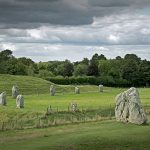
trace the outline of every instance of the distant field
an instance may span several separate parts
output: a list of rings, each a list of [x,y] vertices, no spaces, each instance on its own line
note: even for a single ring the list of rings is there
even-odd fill
[[[50,105],[55,108],[55,107],[59,107],[62,111],[63,110],[67,109],[69,103],[71,102],[75,102],[77,103],[79,107],[87,107],[85,108],[91,107],[95,108],[100,106],[101,107],[108,107],[115,104],[115,96],[119,93],[125,90],[125,89],[112,88],[108,88],[106,87],[103,93],[97,92],[99,91],[91,92],[85,92],[86,87],[88,91],[88,86],[85,86],[83,92],[81,89],[81,94],[68,93],[64,93],[64,95],[61,94],[63,93],[58,93],[54,96],[50,96],[50,94],[31,95],[26,95],[24,96],[25,100],[25,108],[22,110],[27,111],[42,111],[46,109],[46,107]],[[150,89],[148,88],[141,88],[143,89],[139,89],[141,100],[144,106],[145,105],[149,105],[150,103]],[[8,106],[5,108],[15,109],[15,100],[14,100],[10,97],[8,97]]]

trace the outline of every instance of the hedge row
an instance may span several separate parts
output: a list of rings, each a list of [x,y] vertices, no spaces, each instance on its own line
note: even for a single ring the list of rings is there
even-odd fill
[[[121,87],[129,87],[131,86],[131,82],[130,84],[127,80],[123,79],[114,79],[110,76],[100,77],[86,76],[84,77],[64,77],[66,78],[62,77],[50,77],[45,79],[49,81],[50,81],[56,84],[67,85],[76,84],[80,85],[81,84],[86,84],[97,85],[102,84],[106,86]]]

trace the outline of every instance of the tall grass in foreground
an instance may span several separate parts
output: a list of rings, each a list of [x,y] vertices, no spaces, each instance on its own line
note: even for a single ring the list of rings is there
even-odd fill
[[[53,110],[49,115],[46,111],[44,114],[40,115],[38,113],[32,118],[21,119],[17,118],[14,120],[10,120],[6,122],[0,122],[0,129],[1,131],[12,130],[20,129],[35,128],[41,128],[46,127],[59,125],[66,124],[78,123],[83,122],[98,121],[112,119],[114,116],[114,109],[115,108],[111,107],[107,109],[102,108],[96,109],[89,109],[91,108],[86,109],[82,108],[82,110],[78,110],[77,112],[65,111],[59,111],[59,109],[58,107],[54,109]]]

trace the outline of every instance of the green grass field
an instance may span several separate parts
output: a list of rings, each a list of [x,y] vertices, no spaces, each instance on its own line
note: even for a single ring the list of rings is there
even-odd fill
[[[149,150],[150,146],[150,141],[149,143],[150,135],[150,125],[144,126],[140,126],[136,125],[119,123],[113,120],[108,121],[94,122],[69,125],[52,127],[48,128],[40,129],[25,130],[2,132],[0,134],[0,149],[5,150],[14,150],[18,149],[23,150],[106,150]]]
[[[74,94],[74,85],[62,86],[56,85],[56,89],[57,91],[56,96],[50,96],[49,91],[50,82],[37,78],[21,76],[10,76],[1,75],[4,79],[0,78],[0,89],[1,91],[9,89],[8,91],[11,95],[11,89],[12,85],[17,84],[22,91],[24,89],[25,108],[21,109],[16,109],[15,99],[12,99],[10,95],[7,98],[7,106],[0,106],[0,128],[7,124],[12,123],[13,126],[18,125],[16,121],[20,123],[24,123],[26,127],[20,128],[23,130],[16,130],[18,127],[3,131],[0,131],[0,150],[14,150],[18,149],[23,150],[47,150],[51,149],[66,150],[94,150],[104,149],[121,150],[119,149],[128,150],[146,150],[150,149],[150,127],[149,123],[145,126],[139,126],[130,124],[126,124],[120,123],[115,121],[114,116],[114,112],[115,96],[126,89],[120,88],[115,88],[105,87],[103,93],[98,92],[98,87],[89,85],[79,86],[80,88],[81,94]],[[140,96],[142,104],[150,120],[150,88],[139,88]],[[78,105],[78,109],[82,111],[77,113],[72,113],[68,112],[68,104],[75,101]],[[43,117],[49,104],[51,105],[54,112],[55,113],[45,118]],[[43,126],[44,121],[48,125],[48,120],[56,123],[52,126]],[[39,118],[43,121],[39,130],[34,124],[34,123],[39,125]],[[63,118],[72,119],[59,125],[58,121],[62,122]],[[32,89],[36,88],[42,91],[37,93]],[[28,90],[28,86],[33,88],[29,89]],[[111,110],[111,117],[109,116]],[[78,121],[78,116],[80,118]],[[15,121],[15,123],[11,121]]]
[[[126,90],[125,89],[111,88],[105,88],[104,92],[103,93],[95,92],[82,93],[81,89],[81,94],[77,94],[71,93],[62,95],[61,93],[56,94],[56,96],[50,96],[50,94],[30,95],[26,95],[24,96],[25,102],[25,108],[23,109],[17,109],[16,107],[15,100],[13,99],[9,96],[7,99],[7,106],[0,107],[0,117],[1,121],[8,121],[10,117],[12,119],[18,117],[18,118],[23,117],[27,118],[26,117],[30,114],[31,116],[31,114],[35,115],[37,112],[41,114],[45,112],[48,106],[51,105],[54,110],[59,109],[59,111],[64,111],[68,110],[68,106],[70,102],[75,102],[77,103],[80,110],[83,108],[84,109],[90,109],[105,108],[114,107],[115,101],[115,96],[122,91]],[[141,88],[143,89],[139,89],[141,100],[143,105],[149,107],[150,105],[150,89],[146,88]],[[88,89],[88,85],[83,88],[87,87],[87,91]]]

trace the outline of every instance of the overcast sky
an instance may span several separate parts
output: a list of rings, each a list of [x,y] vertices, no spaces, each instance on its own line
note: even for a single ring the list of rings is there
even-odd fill
[[[0,0],[0,50],[11,49],[16,57],[28,57],[36,61],[63,60],[68,59],[72,61],[82,60],[85,57],[91,58],[94,53],[103,54],[108,58],[113,58],[119,55],[123,57],[126,53],[132,53],[136,54],[143,59],[146,59],[150,60],[150,0]]]

